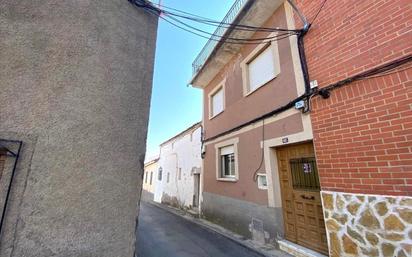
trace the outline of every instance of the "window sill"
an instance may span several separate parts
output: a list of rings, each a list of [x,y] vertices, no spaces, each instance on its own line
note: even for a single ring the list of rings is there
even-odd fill
[[[273,81],[275,78],[276,80],[277,75],[274,76],[274,77],[267,81],[268,82],[263,83],[253,90],[251,91],[246,92],[244,95],[244,97],[246,97],[252,94],[257,91],[261,88]]]
[[[236,178],[217,178],[218,181],[227,182],[236,182],[239,180]]]
[[[209,120],[211,120],[218,116],[224,112],[224,110],[218,113],[213,116],[211,116],[210,115]]]

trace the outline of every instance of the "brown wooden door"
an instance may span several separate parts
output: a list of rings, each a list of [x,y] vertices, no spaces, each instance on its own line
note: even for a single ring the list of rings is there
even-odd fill
[[[294,145],[276,149],[278,161],[282,200],[282,204],[285,228],[285,239],[325,254],[328,254],[327,241],[320,194],[320,188],[313,146],[311,142],[306,144]]]

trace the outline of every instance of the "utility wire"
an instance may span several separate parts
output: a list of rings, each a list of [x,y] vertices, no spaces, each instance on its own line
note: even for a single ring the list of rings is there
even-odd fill
[[[313,24],[314,22],[317,18],[323,8],[327,1],[328,0],[324,0],[322,4],[318,10],[316,14],[312,20],[310,24]]]
[[[168,20],[174,18],[167,15],[160,15],[163,13],[158,9],[149,5],[144,5],[140,4],[135,1],[132,2],[138,7],[142,8],[152,14],[157,16],[166,22],[178,28],[198,36],[213,41],[220,42],[223,38],[226,43],[235,44],[245,45],[250,44],[254,45],[270,43],[271,42],[281,40],[297,34],[296,32],[286,33],[280,34],[262,39],[256,39],[236,38],[214,35],[202,30],[198,29],[175,18],[173,19],[174,21]],[[201,33],[205,33],[211,35],[211,37],[200,34]],[[183,25],[176,24],[176,22],[177,22]]]
[[[255,32],[259,31],[266,32],[287,32],[291,33],[296,34],[300,32],[300,30],[292,30],[277,28],[257,27],[245,25],[228,23],[217,21],[197,15],[192,14],[176,9],[169,7],[163,6],[160,8],[154,6],[138,0],[128,0],[131,2],[136,5],[136,6],[152,12],[154,14],[158,16],[167,15],[170,19],[171,16],[180,18],[192,21],[198,23],[211,26],[225,28],[230,28],[234,30],[251,31]],[[211,33],[203,31],[199,31],[200,29],[194,27],[183,22],[179,20],[178,23],[184,24],[184,26],[189,27],[203,33],[207,34],[212,35],[216,38],[221,37]],[[252,41],[257,41],[260,39],[245,39],[240,38],[239,40]],[[174,12],[165,10],[163,8],[172,9],[176,11]],[[184,13],[188,15],[183,15],[176,12]],[[237,38],[233,40],[238,40]]]
[[[257,41],[263,41],[273,39],[275,39],[281,36],[289,35],[293,35],[295,34],[287,33],[282,33],[284,34],[279,34],[274,36],[262,38],[257,38],[251,39],[241,38],[225,37],[225,39],[227,39],[237,41],[248,41],[252,42]],[[164,15],[167,16],[167,17],[189,28],[202,33],[209,35],[213,37],[217,37],[224,38],[221,36],[217,36],[214,34],[197,28],[183,22],[178,19],[167,14]]]

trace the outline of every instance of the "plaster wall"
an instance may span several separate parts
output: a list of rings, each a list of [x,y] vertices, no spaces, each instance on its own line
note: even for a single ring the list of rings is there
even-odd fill
[[[157,18],[137,9],[127,1],[102,0],[98,1],[63,1],[59,0],[17,1],[0,1],[0,138],[23,140],[23,147],[12,186],[11,196],[0,241],[0,256],[39,257],[57,256],[120,257],[133,256],[135,249],[135,229],[143,175],[143,165],[151,88],[157,25]]]
[[[161,145],[160,150],[159,168],[162,168],[162,179],[160,182],[156,177],[155,201],[174,205],[183,208],[191,208],[193,205],[193,200],[195,185],[194,174],[199,174],[201,167],[201,128],[200,126],[180,137]],[[181,174],[179,177],[179,170],[180,169]],[[169,181],[166,179],[169,175]]]

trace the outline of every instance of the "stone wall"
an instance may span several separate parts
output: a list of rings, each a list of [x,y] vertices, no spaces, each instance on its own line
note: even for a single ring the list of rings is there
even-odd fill
[[[329,249],[331,257],[349,256],[394,257],[401,257],[412,256],[412,198],[401,196],[384,196],[322,191],[322,197],[326,226],[328,235]]]

